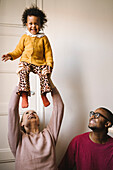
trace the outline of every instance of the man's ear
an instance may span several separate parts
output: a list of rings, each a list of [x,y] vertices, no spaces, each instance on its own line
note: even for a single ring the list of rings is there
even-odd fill
[[[109,121],[108,120],[105,124],[105,128],[106,127],[108,128],[112,126],[112,123]]]

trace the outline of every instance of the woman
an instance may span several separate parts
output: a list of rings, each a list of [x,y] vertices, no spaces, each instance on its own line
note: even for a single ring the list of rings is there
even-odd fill
[[[51,81],[52,93],[51,91],[53,102],[53,108],[52,115],[50,119],[50,121],[46,128],[44,128],[40,133],[39,128],[39,118],[35,111],[31,110],[28,111],[24,113],[22,119],[21,123],[20,124],[19,109],[19,99],[20,97],[15,93],[18,87],[16,87],[12,94],[9,105],[9,109],[8,128],[8,134],[9,144],[12,152],[15,157],[15,169],[18,170],[57,170],[56,162],[55,149],[56,144],[58,137],[59,131],[60,129],[63,116],[64,105],[60,95],[58,91]]]

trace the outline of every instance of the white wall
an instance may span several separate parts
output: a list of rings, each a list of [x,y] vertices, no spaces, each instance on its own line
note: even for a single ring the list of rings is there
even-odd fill
[[[113,0],[43,0],[43,8],[46,13],[48,17],[48,26],[45,31],[49,38],[52,45],[53,50],[54,54],[54,59],[55,63],[52,78],[61,92],[65,105],[65,115],[63,121],[62,127],[57,147],[57,161],[59,162],[69,143],[72,138],[73,137],[88,130],[87,126],[88,122],[88,115],[90,110],[93,110],[100,106],[104,106],[113,111],[113,78],[112,74],[113,70],[113,8]]]

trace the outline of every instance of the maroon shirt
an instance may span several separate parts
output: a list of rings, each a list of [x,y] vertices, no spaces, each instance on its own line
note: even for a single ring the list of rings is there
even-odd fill
[[[59,170],[72,170],[75,166],[76,164],[76,169],[79,170],[113,170],[113,139],[111,136],[109,139],[105,144],[98,144],[91,141],[89,137],[89,132],[82,134],[72,139],[71,143],[70,143],[66,153],[59,167]]]

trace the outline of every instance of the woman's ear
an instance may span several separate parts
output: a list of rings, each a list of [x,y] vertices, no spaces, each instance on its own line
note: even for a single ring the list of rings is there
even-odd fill
[[[24,126],[23,121],[20,123],[20,126]]]
[[[105,125],[105,127],[107,127],[108,128],[112,126],[112,123],[109,121],[107,121]]]
[[[25,133],[26,133],[26,131],[24,126],[25,125],[21,126],[21,130]]]

